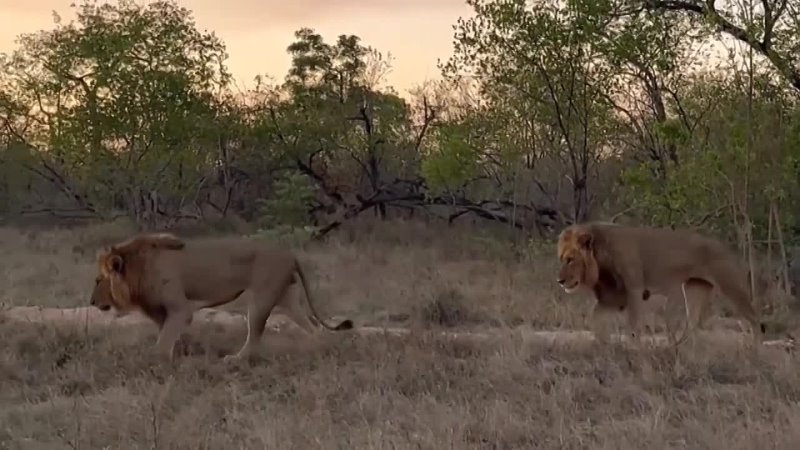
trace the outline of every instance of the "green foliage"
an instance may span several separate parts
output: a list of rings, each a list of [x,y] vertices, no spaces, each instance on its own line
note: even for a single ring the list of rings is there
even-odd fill
[[[613,86],[609,66],[603,59],[597,37],[587,31],[588,25],[574,5],[563,7],[556,2],[541,1],[532,9],[525,0],[489,2],[468,1],[476,13],[473,18],[460,20],[456,30],[454,54],[442,69],[449,79],[459,81],[465,76],[475,76],[482,80],[479,92],[488,104],[475,112],[484,133],[482,143],[458,145],[448,141],[452,156],[436,163],[456,183],[478,171],[487,178],[515,181],[521,167],[529,171],[525,175],[534,179],[542,195],[551,199],[560,190],[571,189],[575,200],[570,215],[581,220],[588,214],[590,193],[584,180],[589,180],[602,151],[612,143],[611,131],[617,126],[610,118],[613,104],[608,95]],[[466,149],[471,147],[480,157],[465,157]],[[509,190],[504,188],[501,195],[509,195]],[[454,166],[460,163],[464,165],[459,171]]]
[[[792,162],[797,160],[798,151],[796,131],[798,116],[792,97],[776,96],[769,85],[757,83],[752,97],[741,91],[730,81],[718,80],[715,88],[710,89],[706,81],[699,80],[682,93],[684,100],[683,107],[689,115],[698,114],[711,103],[715,106],[692,133],[672,121],[666,122],[655,129],[665,141],[675,145],[679,163],[668,163],[665,177],[656,177],[656,163],[652,161],[643,162],[626,170],[623,181],[629,189],[626,198],[632,203],[647,222],[665,225],[702,224],[733,236],[735,224],[734,208],[747,204],[756,239],[762,240],[767,238],[769,205],[773,200],[783,203],[782,228],[793,227],[794,219],[787,201],[789,196],[796,198],[797,167]],[[796,111],[788,115],[783,111]]]
[[[666,146],[675,145],[673,146],[686,145],[691,137],[691,135],[682,123],[677,118],[672,118],[661,122],[653,124],[653,130],[655,137],[661,141]]]
[[[422,174],[433,194],[438,194],[444,191],[453,191],[477,175],[479,167],[479,154],[470,141],[469,131],[465,126],[458,124],[449,124],[440,127],[437,131],[437,150],[423,161],[421,169]]]
[[[124,0],[116,4],[101,4],[85,1],[78,6],[76,22],[58,25],[52,30],[22,36],[20,47],[7,60],[3,67],[6,95],[15,98],[20,105],[40,105],[39,112],[28,115],[20,108],[6,111],[19,124],[18,133],[28,144],[46,152],[38,153],[57,170],[77,182],[82,191],[108,202],[115,196],[135,188],[180,196],[192,191],[211,161],[204,139],[213,141],[214,91],[227,84],[229,77],[222,62],[226,57],[224,46],[214,35],[197,31],[189,11],[169,2],[154,2],[143,6]]]
[[[309,224],[308,205],[314,201],[314,192],[308,178],[297,172],[291,171],[284,174],[275,181],[274,191],[269,198],[258,199],[259,211],[259,228],[255,235],[259,238],[283,243],[294,246],[301,245],[309,240],[317,228]]]
[[[629,189],[627,193],[628,203],[635,208],[646,222],[655,225],[664,226],[688,224],[697,222],[700,215],[713,213],[717,207],[725,204],[725,189],[721,186],[713,186],[709,183],[715,181],[714,177],[709,177],[709,173],[719,168],[713,153],[704,153],[684,159],[680,167],[668,162],[670,176],[666,182],[658,182],[653,175],[654,170],[653,163],[642,163],[623,172],[622,179]]]
[[[261,220],[260,224],[267,228],[287,227],[292,228],[302,228],[308,224],[308,206],[314,199],[314,190],[307,177],[295,171],[291,171],[276,180],[273,195],[269,198],[259,200]]]

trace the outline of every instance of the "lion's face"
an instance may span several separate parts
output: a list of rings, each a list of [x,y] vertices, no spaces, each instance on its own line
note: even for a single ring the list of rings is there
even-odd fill
[[[95,286],[92,292],[90,303],[92,306],[96,307],[102,311],[107,311],[115,306],[111,292],[111,283],[108,278],[98,275],[95,280]]]
[[[591,234],[585,231],[574,230],[570,228],[561,233],[558,243],[558,253],[560,264],[557,282],[567,294],[575,293],[582,288],[589,288],[596,284],[598,278],[597,271],[597,263],[592,251],[593,240]]]
[[[124,266],[122,257],[112,250],[106,249],[98,255],[98,274],[95,279],[95,285],[91,295],[90,303],[102,311],[107,311],[113,308],[117,311],[117,315],[123,315],[133,309],[129,286],[123,276],[123,270]]]

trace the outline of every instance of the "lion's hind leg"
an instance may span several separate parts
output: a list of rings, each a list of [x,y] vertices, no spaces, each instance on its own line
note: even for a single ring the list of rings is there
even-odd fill
[[[754,339],[760,344],[766,331],[764,323],[760,321],[760,316],[756,311],[752,301],[747,283],[747,279],[737,272],[732,263],[728,261],[720,261],[711,266],[710,269],[714,276],[714,281],[723,296],[727,297],[734,305],[740,315],[746,319],[751,325]]]
[[[245,359],[251,356],[255,348],[260,342],[262,336],[265,329],[267,320],[275,307],[282,299],[285,295],[291,282],[289,278],[292,274],[284,274],[275,278],[271,278],[269,282],[264,282],[253,288],[252,293],[249,299],[247,314],[247,336],[244,343],[238,352],[234,355],[228,355],[223,359]]]
[[[713,289],[713,285],[704,280],[698,279],[691,279],[679,285],[674,286],[669,290],[665,317],[667,338],[671,346],[678,346],[688,339],[694,337],[696,324],[700,321],[698,317],[706,313],[710,308],[710,302]],[[677,337],[678,325],[682,320],[684,323],[683,332]]]
[[[312,315],[308,311],[302,299],[299,295],[291,295],[288,291],[278,303],[275,310],[285,315],[289,318],[305,333],[309,335],[316,335],[322,329],[323,325]]]
[[[712,302],[714,290],[714,286],[704,280],[692,279],[685,283],[687,319],[692,324],[693,330],[705,329],[706,323],[710,317],[712,312]]]

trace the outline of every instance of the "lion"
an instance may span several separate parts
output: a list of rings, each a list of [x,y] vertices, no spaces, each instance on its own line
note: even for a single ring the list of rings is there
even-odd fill
[[[710,302],[715,289],[732,302],[738,313],[750,323],[755,337],[759,342],[767,331],[751,301],[747,269],[738,259],[736,255],[719,241],[690,230],[625,226],[614,224],[589,222],[569,226],[560,233],[557,248],[560,265],[557,282],[566,293],[571,294],[580,291],[592,291],[597,301],[593,314],[594,318],[609,310],[625,311],[632,334],[639,336],[642,305],[654,294],[666,297],[668,305],[682,301],[687,313],[687,327],[684,336],[690,331],[688,315],[696,316],[692,322],[703,324],[710,314]],[[689,308],[689,304],[696,304],[697,308]],[[595,335],[601,340],[606,337]]]
[[[98,254],[98,271],[90,304],[104,311],[114,308],[119,316],[135,311],[141,312],[159,327],[159,334],[156,344],[158,351],[172,359],[175,344],[182,332],[192,322],[193,312],[203,308],[212,308],[234,301],[246,291],[250,292],[247,311],[248,334],[244,343],[236,354],[224,356],[226,360],[250,357],[263,334],[269,316],[277,306],[306,332],[312,333],[322,328],[334,331],[353,329],[353,321],[347,318],[336,325],[326,324],[315,311],[303,269],[293,252],[242,238],[218,238],[186,242],[170,233],[137,235],[121,243],[102,249]],[[289,286],[295,283],[296,274],[305,293],[305,301],[291,301],[291,296],[286,295]]]

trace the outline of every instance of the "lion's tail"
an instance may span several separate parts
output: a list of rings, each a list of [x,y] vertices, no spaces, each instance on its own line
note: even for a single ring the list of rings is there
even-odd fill
[[[316,310],[314,309],[312,296],[302,268],[298,261],[295,261],[295,269],[301,282],[307,300],[306,302],[310,310],[309,318],[314,323],[333,331],[353,329],[353,323],[351,319],[346,319],[334,326],[329,325],[322,320]]]

